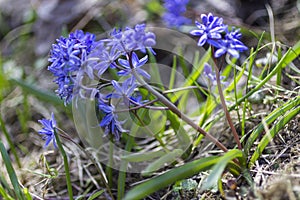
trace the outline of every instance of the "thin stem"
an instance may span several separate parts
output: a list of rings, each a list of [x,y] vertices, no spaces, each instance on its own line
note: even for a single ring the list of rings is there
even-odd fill
[[[60,131],[63,134],[60,134],[60,136],[76,145],[89,159],[93,164],[96,168],[102,180],[102,181],[106,188],[108,192],[112,199],[113,200],[114,200],[114,197],[108,184],[105,177],[104,176],[101,169],[99,167],[94,158],[92,158],[90,154],[82,147],[71,138],[66,132],[61,129],[57,127],[55,128]]]
[[[155,90],[147,83],[142,79],[139,76],[136,72],[134,68],[132,67],[132,72],[138,82],[144,86],[142,87],[144,87],[155,96],[156,96],[159,101],[160,101],[174,113],[180,118],[196,130],[218,146],[219,148],[225,152],[229,151],[228,150],[227,148],[214,137],[208,133],[191,120],[191,119],[179,110],[173,103],[169,101],[166,97]],[[130,65],[132,66],[131,56],[129,58]]]
[[[0,115],[0,125],[3,132],[5,136],[11,150],[14,156],[17,163],[18,168],[22,168],[22,166],[18,155],[16,150],[15,145],[14,145],[9,133],[8,132],[4,123],[4,121],[1,114]]]
[[[109,159],[108,163],[109,162],[107,166],[106,167],[106,172],[108,180],[108,184],[111,188],[113,184],[112,172],[113,158],[113,153],[114,149],[112,136],[110,137],[109,148]]]
[[[151,136],[155,137],[155,138],[167,153],[168,152],[170,151],[166,148],[166,146],[162,140],[157,135],[153,133],[151,129],[147,126],[145,126],[145,124],[142,120],[137,114],[136,112],[132,112],[139,121],[146,129],[150,134]]]
[[[127,97],[124,98],[128,98],[129,101],[134,104],[138,106],[136,106],[124,109],[115,110],[114,113],[119,113],[131,111],[137,110],[141,108],[143,108],[151,110],[168,110],[168,108],[167,107],[163,107],[149,106],[147,105],[151,105],[151,104],[156,102],[157,101],[159,100],[157,99],[155,99],[144,104],[138,104],[134,101],[130,99]]]
[[[67,188],[69,197],[69,199],[73,199],[73,194],[71,182],[69,167],[68,163],[68,159],[66,154],[62,145],[59,137],[56,131],[57,130],[54,130],[55,138],[59,149],[63,157],[64,166],[66,175]]]
[[[239,137],[235,128],[233,124],[232,120],[228,111],[227,108],[223,93],[221,86],[220,73],[218,68],[217,65],[213,65],[215,66],[216,76],[217,85],[221,102],[223,109],[225,113],[226,118],[231,129],[235,140],[237,144],[239,149],[241,150],[242,148],[242,146],[240,142]]]

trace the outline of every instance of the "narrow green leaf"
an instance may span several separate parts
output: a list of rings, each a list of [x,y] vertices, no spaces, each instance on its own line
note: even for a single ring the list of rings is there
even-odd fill
[[[286,57],[288,56],[291,51],[291,47],[284,55],[280,61],[277,64],[274,68],[264,79],[259,82],[255,88],[250,91],[238,100],[235,106],[239,104],[256,92],[268,82],[278,71],[282,66],[285,61]],[[229,110],[231,110],[230,108]]]
[[[29,84],[24,82],[25,81],[14,79],[10,79],[9,81],[13,84],[21,87],[22,89],[30,94],[35,96],[40,99],[46,102],[50,102],[54,104],[58,104],[63,106],[64,105],[62,100],[60,98],[53,94],[46,92],[40,90],[32,85]],[[67,106],[68,109],[71,109],[71,106]]]
[[[4,123],[4,121],[1,114],[0,115],[0,123],[1,129],[3,132],[8,143],[13,155],[14,155],[15,158],[18,166],[20,169],[22,166],[20,160],[15,147],[13,143],[9,133],[8,132]]]
[[[213,166],[212,170],[210,174],[207,178],[201,190],[206,190],[217,184],[217,183],[229,162],[236,158],[241,158],[243,157],[243,153],[242,151],[237,149],[234,149],[227,152],[222,156],[217,164]]]
[[[5,190],[0,183],[0,198],[1,196],[5,199],[3,200],[14,200]]]
[[[118,178],[118,182],[117,199],[119,200],[123,199],[125,193],[126,177],[126,173],[128,165],[128,161],[127,160],[122,158],[119,170]],[[125,148],[125,152],[131,152],[131,150],[134,145],[134,136],[136,133],[136,131],[134,129],[132,132],[133,135],[128,136]]]
[[[285,114],[289,110],[296,106],[300,104],[300,96],[299,96],[294,99],[292,99],[285,103],[284,104],[273,111],[266,117],[265,116],[264,120],[267,125],[269,125],[281,116]],[[264,130],[264,126],[261,122],[254,130],[249,137],[244,147],[244,151],[246,155],[248,155],[250,150],[250,149],[257,138]]]
[[[23,200],[24,198],[22,191],[19,184],[17,176],[13,167],[11,163],[11,161],[7,152],[1,140],[0,141],[0,149],[2,157],[6,167],[7,172],[9,176],[14,189],[14,191],[16,195],[19,200]]]
[[[152,159],[163,156],[163,155],[167,153],[166,152],[162,150],[158,150],[160,151],[143,152],[133,153],[122,156],[121,158],[127,161],[132,162],[140,162],[152,160]]]
[[[279,131],[292,119],[298,114],[300,113],[300,106],[298,106],[298,107],[285,114],[269,131],[270,132],[266,134],[259,143],[255,151],[250,160],[249,165],[250,166],[259,158],[265,148]]]
[[[163,167],[167,164],[169,164],[173,162],[183,154],[183,150],[179,149],[176,149],[171,152],[169,152],[162,156],[161,157],[150,164],[142,171],[142,175],[144,176],[148,176],[152,173]]]
[[[89,200],[93,200],[99,197],[104,191],[105,190],[99,190],[101,191],[97,191],[97,192],[92,194],[88,199]]]
[[[200,61],[199,61],[197,66],[194,66],[193,70],[192,71],[186,79],[185,84],[184,82],[183,87],[187,87],[192,85],[196,83],[196,81],[199,77],[202,72],[204,67],[204,63],[208,62],[211,57],[211,53],[210,48],[203,56]],[[172,102],[176,102],[181,96],[184,92],[185,91],[182,91],[175,94],[171,99]]]
[[[196,160],[189,163],[187,163],[182,166],[172,169],[161,175],[152,178],[136,186],[127,193],[124,199],[125,200],[132,200],[141,199],[173,183],[180,180],[185,179],[194,175],[200,172],[200,171],[204,171],[209,169],[215,164],[219,161],[219,157],[210,156],[212,157],[208,157]]]
[[[300,51],[300,40],[292,47],[291,51],[288,51],[286,56],[285,57],[283,61],[282,67],[284,68],[285,67],[290,63],[297,58],[299,59]]]

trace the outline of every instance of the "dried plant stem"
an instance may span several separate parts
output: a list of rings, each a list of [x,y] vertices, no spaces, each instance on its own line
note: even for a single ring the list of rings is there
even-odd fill
[[[239,149],[241,150],[242,148],[242,146],[240,142],[239,137],[236,130],[234,126],[231,118],[227,108],[225,100],[222,89],[221,85],[220,74],[218,67],[215,64],[216,77],[217,85],[221,102],[223,109],[225,113],[226,118],[231,129],[235,140],[237,144]]]
[[[187,116],[183,113],[171,102],[163,95],[157,91],[153,88],[147,83],[136,73],[134,68],[132,68],[133,75],[135,76],[137,81],[151,93],[155,96],[156,96],[158,100],[171,110],[171,111],[188,124],[200,133],[202,134],[208,139],[214,143],[222,150],[227,153],[228,149],[214,137],[200,127]]]

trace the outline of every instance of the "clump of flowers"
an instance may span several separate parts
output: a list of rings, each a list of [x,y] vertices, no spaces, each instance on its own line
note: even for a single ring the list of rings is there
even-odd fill
[[[54,43],[50,52],[50,56],[49,61],[51,64],[47,69],[52,72],[55,77],[58,77],[54,81],[58,86],[56,92],[61,98],[65,100],[65,103],[70,103],[74,94],[73,91],[76,82],[75,80],[76,74],[80,69],[83,63],[86,61],[89,54],[92,50],[95,39],[95,35],[89,33],[85,33],[80,30],[78,30],[70,34],[68,38],[62,37],[56,40],[57,42],[55,45]]]
[[[150,80],[151,76],[143,67],[148,61],[147,49],[154,55],[156,54],[152,48],[156,43],[156,35],[152,32],[146,32],[146,24],[137,24],[134,28],[127,27],[124,29],[114,29],[107,38],[96,40],[95,35],[78,30],[66,37],[60,37],[52,47],[49,60],[50,64],[48,70],[52,72],[55,77],[54,82],[58,85],[57,94],[64,100],[65,104],[70,103],[74,97],[79,98],[87,98],[94,99],[97,104],[97,108],[100,114],[99,126],[103,128],[105,135],[113,135],[116,140],[120,139],[122,133],[128,132],[123,127],[124,121],[120,121],[118,113],[125,111],[117,109],[122,105],[126,112],[141,108],[152,109],[168,109],[184,119],[204,135],[208,134],[194,123],[186,118],[176,107],[175,105],[145,82],[144,79]],[[197,45],[202,46],[207,43],[214,47],[214,56],[219,57],[227,52],[234,57],[239,57],[239,52],[248,49],[240,40],[241,35],[238,29],[229,29],[227,25],[223,24],[223,19],[216,17],[210,13],[207,15],[202,15],[202,24],[196,21],[197,30],[191,31],[191,34],[200,37]],[[172,1],[166,0],[164,5],[167,11],[164,18],[170,26],[178,26],[188,22],[189,20],[181,16],[186,10],[187,0],[180,0]],[[56,123],[53,115],[51,120],[43,120],[39,121],[46,127],[39,132],[46,135],[46,145],[55,140],[53,133]],[[209,65],[205,64],[204,73],[213,85],[217,85],[219,73],[214,73]],[[139,89],[141,85],[153,94],[157,99],[154,101],[149,101],[140,94]],[[115,69],[118,80],[110,79],[106,79],[104,75],[108,69]],[[167,107],[155,107],[150,104],[159,100]],[[226,150],[226,148],[219,144],[221,149]],[[111,88],[105,91],[104,88]],[[86,77],[90,80],[86,82]]]
[[[242,36],[238,29],[233,28],[230,30],[227,25],[223,24],[223,19],[212,15],[214,14],[209,13],[208,15],[204,14],[201,15],[202,23],[196,21],[195,23],[198,29],[191,31],[190,34],[200,37],[198,41],[198,46],[202,46],[207,43],[217,49],[214,52],[214,56],[217,58],[221,56],[226,53],[227,53],[234,57],[239,58],[239,53],[248,49],[240,40]]]
[[[57,43],[52,46],[49,61],[51,64],[48,68],[56,78],[54,81],[58,85],[57,94],[64,100],[65,104],[70,103],[74,97],[79,98],[90,98],[95,99],[98,104],[98,108],[103,117],[100,121],[99,126],[103,128],[105,135],[112,134],[116,140],[120,140],[120,134],[127,131],[122,127],[123,122],[119,121],[116,108],[112,103],[112,99],[118,99],[122,101],[124,105],[128,107],[141,106],[142,98],[136,91],[137,87],[135,73],[147,79],[152,77],[141,67],[147,63],[148,59],[147,55],[141,58],[135,52],[147,53],[146,48],[153,54],[156,54],[152,48],[156,43],[155,33],[147,32],[145,24],[138,24],[133,28],[128,27],[123,30],[119,29],[115,29],[110,33],[110,37],[96,41],[95,35],[78,30],[70,34],[67,38],[63,37],[57,38]],[[54,136],[51,131],[52,126],[55,122],[53,117],[52,121],[42,120],[41,122],[46,127],[40,132],[47,135],[47,146]],[[118,70],[117,74],[120,78],[123,77],[124,81],[106,80],[103,76],[109,68]],[[85,84],[84,76],[99,83],[96,87],[92,84]],[[111,87],[113,91],[107,94],[102,92],[103,87]]]

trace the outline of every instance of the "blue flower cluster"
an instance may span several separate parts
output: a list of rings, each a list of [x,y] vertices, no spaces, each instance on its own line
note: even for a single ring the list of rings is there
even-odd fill
[[[70,34],[68,38],[63,37],[57,38],[57,43],[52,45],[52,48],[50,52],[50,57],[48,61],[52,63],[47,69],[52,72],[55,77],[58,77],[53,81],[58,84],[58,88],[56,91],[61,98],[65,100],[65,103],[70,103],[74,94],[73,95],[73,91],[75,80],[76,72],[80,69],[82,65],[87,59],[87,57],[92,50],[93,45],[95,40],[95,35],[78,30]]]
[[[202,14],[201,17],[202,23],[196,21],[195,23],[198,29],[189,33],[195,36],[199,36],[198,46],[203,46],[206,42],[217,49],[214,52],[214,56],[217,58],[221,56],[226,53],[228,53],[234,57],[239,58],[239,53],[248,49],[240,40],[241,38],[241,34],[238,29],[232,28],[230,31],[227,25],[223,24],[223,19],[212,15],[214,14],[209,13],[208,15]]]
[[[59,86],[56,92],[64,101],[66,105],[76,98],[91,98],[96,100],[101,116],[99,126],[103,128],[105,135],[112,134],[118,141],[120,138],[120,134],[127,131],[122,128],[123,123],[118,118],[118,113],[125,110],[118,110],[119,105],[125,106],[127,111],[140,108],[146,102],[138,92],[137,76],[148,80],[152,77],[142,68],[148,61],[147,48],[152,55],[156,55],[152,47],[156,45],[156,35],[152,32],[146,32],[146,24],[138,24],[132,28],[128,27],[123,30],[119,29],[114,29],[110,34],[108,38],[97,40],[95,35],[90,33],[85,33],[80,30],[70,33],[68,37],[60,37],[52,47],[50,54],[48,70],[54,74],[55,78],[54,82]],[[196,26],[199,28],[190,32],[191,34],[200,37],[197,45],[202,46],[207,43],[214,47],[214,56],[219,57],[226,53],[238,58],[240,52],[248,49],[240,40],[241,34],[238,29],[233,28],[229,29],[227,25],[223,24],[223,19],[210,14],[201,16],[202,23],[196,21]],[[190,21],[190,20],[182,16],[186,9],[187,0],[165,0],[164,5],[167,11],[163,17],[168,26],[177,27]],[[52,114],[52,119],[48,120],[44,119],[39,121],[45,126],[39,133],[45,135],[46,146],[52,141],[56,146],[54,134],[56,123]],[[108,69],[114,69],[119,77],[118,80],[107,80],[104,75]],[[208,77],[213,85],[215,82],[215,75],[210,68],[210,66],[206,65],[203,73]]]
[[[118,119],[116,109],[112,102],[112,99],[121,99],[123,104],[129,108],[134,106],[141,105],[142,99],[135,90],[138,86],[136,82],[135,74],[140,75],[147,79],[151,78],[149,74],[141,67],[147,63],[148,59],[147,55],[141,58],[139,58],[136,52],[147,53],[146,48],[153,54],[156,54],[152,48],[156,43],[155,33],[150,32],[146,32],[146,24],[138,24],[133,28],[115,29],[111,32],[110,37],[96,41],[95,35],[78,30],[70,34],[68,38],[60,37],[52,47],[49,60],[51,64],[48,68],[56,78],[54,81],[58,84],[57,94],[65,101],[65,104],[70,103],[73,98],[94,98],[98,103],[98,107],[103,116],[99,125],[103,128],[106,135],[112,133],[118,141],[120,137],[120,133],[127,132],[122,128],[122,124]],[[114,80],[106,81],[104,85],[100,80],[104,80],[103,75],[109,68],[117,70],[117,75],[126,79],[122,82]],[[87,85],[83,77],[87,77],[100,83],[100,88],[95,87],[95,85]],[[52,121],[40,121],[48,128],[43,133],[49,133],[47,143],[49,143],[51,125]],[[111,87],[113,91],[107,94],[100,93],[102,85],[106,87]]]
[[[190,24],[191,22],[191,20],[183,16],[183,15],[186,11],[186,5],[188,4],[189,0],[165,0],[164,6],[166,10],[166,11],[163,16],[163,19],[165,23],[168,27],[175,27],[177,28],[185,24]]]

